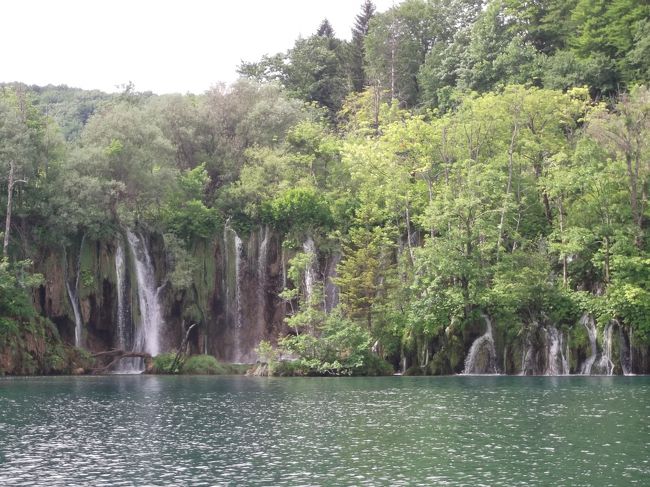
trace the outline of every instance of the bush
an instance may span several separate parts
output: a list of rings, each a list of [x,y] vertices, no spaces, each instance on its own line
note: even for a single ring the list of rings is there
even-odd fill
[[[193,375],[225,375],[233,372],[232,370],[217,361],[216,358],[210,355],[195,355],[188,358],[181,368],[181,373]]]
[[[176,353],[164,353],[153,357],[153,361],[152,372],[155,374],[171,374],[179,372],[176,366],[174,371],[172,368]]]
[[[353,375],[358,376],[384,376],[393,375],[395,371],[392,365],[387,362],[380,357],[373,353],[368,353],[362,366],[354,371]]]

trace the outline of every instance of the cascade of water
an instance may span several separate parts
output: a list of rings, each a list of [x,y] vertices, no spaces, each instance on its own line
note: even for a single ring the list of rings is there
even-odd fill
[[[82,329],[83,323],[79,303],[76,285],[74,289],[66,280],[66,288],[67,292],[73,311],[75,322],[75,347],[82,347]]]
[[[580,322],[587,330],[590,343],[591,354],[581,366],[581,374],[586,375],[590,375],[594,363],[597,357],[597,331],[594,319],[590,314],[585,314],[581,317]]]
[[[624,375],[634,375],[632,358],[633,354],[631,332],[629,335],[626,329],[619,324],[619,341],[620,345],[619,350],[621,368]]]
[[[126,351],[133,350],[133,330],[130,318],[130,308],[128,304],[126,283],[127,277],[125,253],[123,244],[121,238],[116,249],[115,258],[117,296],[117,348]],[[142,372],[142,360],[133,358],[126,358],[119,361],[114,371],[121,374],[138,373]]]
[[[225,262],[225,316],[232,328],[233,347],[231,357],[232,362],[240,362],[242,358],[241,342],[242,340],[241,334],[243,322],[242,284],[243,272],[243,262],[242,257],[243,243],[241,239],[233,228],[226,224],[224,231],[224,244],[225,250],[224,254]]]
[[[598,361],[595,365],[598,373],[604,375],[613,375],[614,365],[611,359],[612,355],[612,346],[613,322],[609,322],[605,329],[603,337],[603,350]]]
[[[136,335],[133,350],[146,352],[153,356],[160,354],[160,331],[163,325],[163,318],[159,300],[159,296],[162,286],[157,288],[155,284],[155,274],[151,258],[143,238],[127,229],[127,240],[134,259],[136,272],[138,301],[140,310],[140,323]]]
[[[466,358],[463,374],[498,374],[496,362],[496,351],[492,331],[492,325],[488,316],[482,313],[482,317],[486,324],[486,332],[474,341]]]
[[[236,343],[236,347],[235,362],[241,362],[242,357],[241,350],[241,331],[243,319],[242,318],[242,261],[241,257],[242,249],[242,240],[233,229],[235,246],[235,293],[236,315],[235,327]]]
[[[531,338],[531,332],[529,331],[526,336],[526,340],[525,345],[522,352],[522,364],[521,371],[520,375],[537,375],[536,356],[536,351]],[[537,329],[537,324],[534,322],[534,328]]]
[[[315,280],[315,274],[314,267],[316,259],[316,251],[314,242],[312,238],[308,237],[306,241],[303,244],[303,250],[306,254],[310,256],[310,262],[306,270],[304,279],[305,283],[305,300],[308,304],[310,302],[313,295],[314,284]]]
[[[258,318],[262,324],[265,319],[266,285],[267,283],[267,277],[268,251],[270,239],[269,236],[269,229],[267,225],[263,230],[258,253],[257,271],[258,283]]]
[[[553,326],[549,326],[546,330],[547,344],[546,350],[547,350],[546,356],[547,355],[545,375],[557,376],[558,375],[567,375],[569,372],[568,360],[563,351],[563,336],[557,328]]]
[[[72,307],[75,321],[75,347],[83,347],[83,340],[82,331],[83,323],[78,294],[81,269],[81,260],[83,248],[85,240],[85,233],[81,239],[75,272],[75,279],[74,288],[70,284],[66,276],[65,287]],[[66,267],[67,265],[67,258],[66,260]]]
[[[127,335],[126,310],[125,301],[125,283],[126,269],[124,257],[124,250],[121,240],[116,248],[115,259],[117,298],[117,345],[119,349],[126,350],[130,347],[129,338]]]

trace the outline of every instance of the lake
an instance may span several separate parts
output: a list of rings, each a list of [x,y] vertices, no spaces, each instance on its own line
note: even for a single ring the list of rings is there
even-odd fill
[[[304,485],[605,486],[650,485],[650,377],[470,377],[293,378],[127,376],[0,379],[0,486],[229,485]]]

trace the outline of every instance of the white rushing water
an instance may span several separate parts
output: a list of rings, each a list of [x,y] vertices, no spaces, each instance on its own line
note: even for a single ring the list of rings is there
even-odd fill
[[[563,335],[557,328],[553,326],[546,327],[547,351],[547,357],[545,375],[553,376],[569,374],[568,358],[563,350]]]
[[[83,323],[80,308],[77,290],[76,285],[74,289],[66,280],[66,288],[69,299],[72,307],[75,321],[75,347],[82,347],[82,329]]]
[[[597,370],[600,375],[612,375],[614,370],[614,364],[612,360],[612,346],[614,323],[610,322],[605,328],[603,338],[603,350],[597,363]]]
[[[122,240],[120,239],[116,249],[115,260],[117,298],[117,336],[116,344],[117,348],[125,351],[129,351],[133,350],[133,331],[129,316],[130,311],[127,299],[126,278],[127,274],[125,253]],[[135,358],[125,358],[119,361],[115,369],[115,373],[124,374],[141,373],[143,369],[143,360]]]
[[[243,355],[242,346],[243,308],[242,289],[243,267],[243,261],[242,257],[243,243],[241,239],[233,228],[226,223],[224,230],[224,267],[225,313],[226,319],[232,330],[233,343],[231,360],[234,362],[241,362]]]
[[[126,266],[124,258],[124,250],[121,240],[116,248],[115,259],[116,278],[117,298],[117,347],[122,350],[127,350],[129,345],[128,343],[126,318],[125,293],[125,286]]]
[[[496,351],[492,331],[492,326],[491,321],[487,315],[483,314],[481,316],[486,324],[486,331],[483,335],[479,337],[473,342],[465,361],[465,367],[462,374],[497,374],[498,372],[496,365]]]
[[[75,347],[83,347],[83,320],[80,308],[80,303],[78,294],[81,269],[81,258],[85,240],[85,233],[81,239],[75,271],[75,277],[74,286],[71,286],[66,274],[65,284],[67,293],[72,307],[75,321]]]
[[[303,244],[303,251],[310,257],[310,261],[305,271],[304,281],[305,287],[305,299],[306,303],[310,303],[313,294],[315,279],[315,272],[314,267],[316,259],[316,251],[315,244],[312,238],[309,236]]]
[[[140,321],[137,331],[134,346],[134,351],[146,352],[153,356],[160,354],[160,331],[163,325],[163,318],[159,301],[159,295],[161,288],[156,287],[155,273],[150,255],[144,239],[127,229],[127,238],[131,252],[134,258],[136,275],[138,300],[140,311]]]
[[[270,232],[267,225],[262,232],[258,251],[257,274],[257,297],[258,301],[257,305],[258,313],[258,319],[262,324],[265,319],[265,306],[267,289],[266,289],[268,272],[267,268],[268,262],[268,254],[270,239]]]
[[[581,374],[586,375],[591,375],[593,365],[597,357],[597,331],[594,319],[590,314],[585,314],[581,317],[580,322],[587,330],[590,344],[591,354],[581,366]]]

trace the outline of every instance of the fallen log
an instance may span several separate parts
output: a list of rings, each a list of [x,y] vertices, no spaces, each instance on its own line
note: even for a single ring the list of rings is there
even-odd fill
[[[103,366],[92,368],[92,374],[99,374],[104,373],[109,370],[123,358],[140,358],[144,359],[145,367],[145,372],[151,371],[152,359],[150,353],[143,352],[125,351],[120,349],[112,350],[94,353],[92,356],[96,359],[110,359],[110,361]]]

